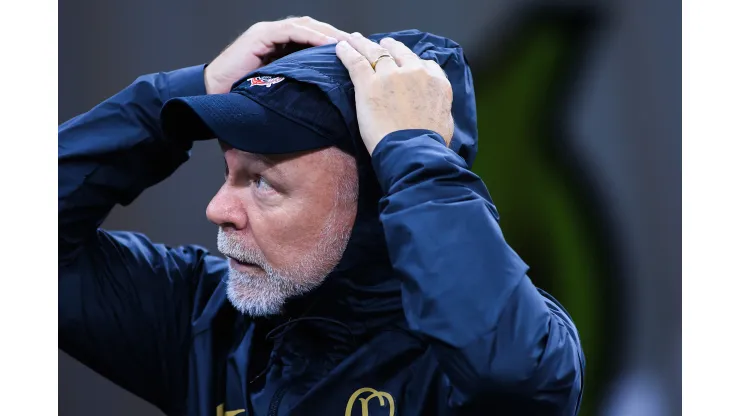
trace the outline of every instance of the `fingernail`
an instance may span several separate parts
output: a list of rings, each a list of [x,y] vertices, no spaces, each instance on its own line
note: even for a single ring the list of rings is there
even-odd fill
[[[388,42],[393,41],[393,39],[389,37],[384,37],[386,38],[381,39],[380,43],[384,43]]]
[[[362,37],[362,34],[359,32],[355,32],[350,36],[358,37]]]
[[[336,38],[332,37],[327,37],[326,40],[326,44],[333,44],[338,42],[338,40]]]
[[[346,41],[343,40],[337,43],[337,48],[346,48],[348,45]]]

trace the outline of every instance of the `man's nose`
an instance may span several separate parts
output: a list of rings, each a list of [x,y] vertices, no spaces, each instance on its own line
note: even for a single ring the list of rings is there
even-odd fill
[[[248,222],[246,210],[242,201],[238,197],[237,190],[227,184],[224,184],[210,202],[206,210],[206,215],[209,220],[215,224],[224,227],[232,227],[236,229],[242,229],[246,227]]]

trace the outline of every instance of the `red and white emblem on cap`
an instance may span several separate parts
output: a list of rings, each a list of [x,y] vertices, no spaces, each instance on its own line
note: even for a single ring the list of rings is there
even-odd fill
[[[246,80],[250,82],[250,87],[257,86],[262,86],[269,87],[282,81],[286,78],[282,77],[261,76],[250,78]]]

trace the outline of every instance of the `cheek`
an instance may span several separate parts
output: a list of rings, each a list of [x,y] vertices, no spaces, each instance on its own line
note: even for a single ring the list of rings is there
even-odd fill
[[[329,213],[323,205],[300,203],[296,201],[287,201],[279,207],[264,209],[256,208],[251,215],[251,230],[256,242],[268,261],[274,266],[279,268],[292,262],[308,253],[315,248]]]

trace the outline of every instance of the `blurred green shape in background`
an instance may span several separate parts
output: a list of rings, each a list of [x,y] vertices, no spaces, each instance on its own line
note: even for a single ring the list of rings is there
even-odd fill
[[[580,168],[573,152],[567,148],[564,118],[568,98],[573,89],[585,47],[585,37],[590,35],[588,14],[549,13],[527,20],[486,68],[474,68],[478,110],[479,152],[473,169],[484,180],[501,215],[501,226],[509,243],[531,267],[529,275],[535,284],[555,296],[568,310],[577,325],[587,360],[585,391],[580,415],[593,415],[616,366],[620,318],[615,256],[608,232],[609,226],[606,211],[599,208],[598,190],[589,184],[589,173]]]

